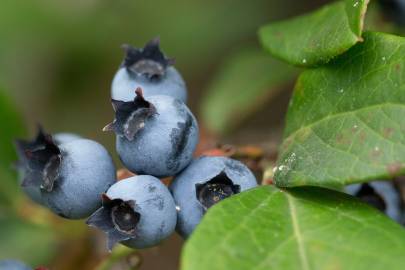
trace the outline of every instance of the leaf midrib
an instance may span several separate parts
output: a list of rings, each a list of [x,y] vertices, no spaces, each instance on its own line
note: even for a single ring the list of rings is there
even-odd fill
[[[221,242],[216,245],[216,248],[211,250],[209,254],[208,255],[204,257],[208,260],[210,260],[212,254],[213,254],[224,245],[231,236],[239,230],[237,229],[239,229],[244,226],[247,221],[258,211],[262,209],[267,207],[269,201],[276,195],[280,193],[280,191],[275,191],[271,193],[270,193],[267,198],[266,198],[259,203],[257,205],[251,212],[244,216],[242,218],[238,225],[234,227],[234,229],[228,233],[222,238]]]
[[[293,200],[289,194],[285,194],[288,202],[293,227],[294,235],[295,236],[298,248],[299,256],[303,270],[308,270],[310,269],[307,255],[306,254],[304,245],[302,235],[298,221],[296,210]]]
[[[364,107],[359,108],[359,109],[348,111],[332,114],[330,114],[307,125],[303,126],[291,133],[286,137],[285,136],[284,141],[290,140],[296,136],[301,132],[306,129],[310,129],[313,130],[312,127],[325,121],[326,121],[343,116],[348,115],[352,115],[362,111],[365,110],[381,107],[387,106],[395,106],[404,107],[405,109],[405,104],[400,103],[386,102],[385,103],[381,103]]]
[[[240,228],[244,226],[245,222],[255,215],[257,211],[262,209],[263,207],[267,207],[269,202],[273,199],[275,195],[282,193],[287,200],[289,206],[290,212],[293,228],[293,232],[288,239],[291,240],[295,238],[297,243],[302,267],[303,270],[310,270],[307,256],[306,254],[301,231],[299,225],[295,206],[292,200],[293,200],[292,196],[286,192],[282,192],[281,190],[277,190],[277,191],[270,193],[267,198],[263,200],[248,214],[244,216],[239,224],[230,232],[223,237],[221,242],[215,247],[217,248],[211,250],[210,254],[217,252],[216,250],[223,246],[232,235],[237,232],[237,228]],[[209,255],[204,257],[210,260],[211,256]],[[283,241],[286,242],[287,240]]]
[[[350,90],[353,85],[360,83],[363,79],[364,80],[369,76],[374,74],[382,70],[391,68],[396,65],[402,63],[404,59],[400,57],[397,61],[393,61],[392,60],[390,64],[387,64],[375,69],[373,69],[364,74],[356,80],[352,82],[352,86],[349,87]],[[349,65],[354,61],[356,61],[357,55],[353,57],[344,65]],[[400,50],[401,46],[398,46],[391,54],[390,58],[397,53],[398,50]],[[343,95],[336,101],[336,106],[334,107],[337,107],[344,98]],[[327,117],[331,116],[332,115],[328,115],[323,118],[321,118],[309,124],[308,126],[315,123],[320,121]],[[287,139],[291,135],[298,131],[300,128],[296,129],[293,129],[293,131],[289,133]],[[348,112],[355,111],[357,110],[350,110],[352,111],[347,111],[333,114],[332,116],[335,115]],[[381,105],[385,103],[382,103],[368,106],[369,107],[377,105]],[[363,51],[359,53],[364,55],[367,51]],[[290,129],[287,125],[286,130]],[[362,107],[358,109],[362,109],[367,107]],[[301,76],[298,80],[302,80]],[[399,89],[402,86],[398,86]],[[390,103],[391,102],[386,102],[386,103]],[[396,103],[391,103],[394,104]]]

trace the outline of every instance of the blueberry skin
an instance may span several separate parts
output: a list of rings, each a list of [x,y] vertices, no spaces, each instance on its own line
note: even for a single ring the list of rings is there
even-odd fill
[[[150,97],[146,100],[155,106],[157,113],[146,121],[144,128],[138,131],[133,140],[129,141],[125,136],[117,135],[116,140],[116,149],[124,165],[131,171],[137,174],[143,174],[152,175],[160,178],[175,175],[188,165],[192,159],[192,155],[197,145],[199,136],[199,131],[197,121],[191,112],[184,103],[177,99],[167,96],[160,95]]]
[[[8,259],[9,260],[1,260],[0,263],[0,270],[32,270],[32,268],[28,267],[28,266],[21,262],[16,260],[12,260]]]
[[[251,171],[243,164],[236,160],[225,157],[219,157],[203,156],[194,160],[190,165],[175,178],[169,187],[171,191],[178,209],[178,221],[176,229],[177,231],[182,237],[187,238],[193,231],[200,222],[204,214],[203,208],[197,199],[196,194],[196,184],[202,184],[207,182],[222,172],[224,172],[231,181],[235,184],[240,185],[241,192],[257,186],[257,180]]]
[[[66,143],[79,139],[83,138],[82,137],[76,134],[71,133],[67,133],[63,132],[65,133],[57,133],[53,135],[53,139],[55,140],[57,144],[61,144]]]
[[[21,187],[26,195],[32,200],[37,203],[43,205],[44,205],[40,189],[36,187],[30,186],[26,186],[28,187]],[[70,133],[57,133],[52,136],[56,144],[60,145],[61,144],[66,143],[82,138],[82,137],[76,134]],[[24,178],[24,169],[20,168],[19,170],[18,168],[18,179],[20,184],[21,184]],[[19,155],[20,159],[24,159],[24,155]]]
[[[79,219],[87,217],[102,205],[100,197],[116,180],[116,170],[110,155],[104,147],[98,143],[94,141],[86,139],[78,139],[65,144],[59,145],[62,153],[62,160],[60,168],[60,175],[55,184],[54,189],[50,192],[41,190],[43,201],[53,212],[63,217],[71,219]]]
[[[143,89],[143,93],[145,98],[157,95],[167,95],[185,102],[187,101],[187,91],[185,83],[179,72],[174,67],[168,66],[165,73],[160,79],[150,79],[143,75],[134,74],[128,71],[126,67],[121,67],[115,75],[112,83],[111,94],[112,99],[123,101],[132,101],[135,97],[135,90],[139,87]]]
[[[122,244],[132,248],[144,248],[151,247],[156,245],[168,237],[174,232],[177,220],[177,215],[174,201],[167,187],[158,179],[152,176],[146,175],[139,175],[119,181],[115,184],[107,191],[107,195],[112,199],[121,199],[125,201],[134,200],[136,204],[136,210],[141,216],[137,228],[138,237],[122,242]]]
[[[401,204],[401,199],[399,193],[395,188],[392,182],[386,181],[374,181],[366,183],[371,186],[378,195],[384,200],[386,207],[385,214],[392,219],[398,222],[402,222],[402,213],[400,208]],[[363,184],[353,184],[345,187],[344,191],[354,197],[361,188]]]

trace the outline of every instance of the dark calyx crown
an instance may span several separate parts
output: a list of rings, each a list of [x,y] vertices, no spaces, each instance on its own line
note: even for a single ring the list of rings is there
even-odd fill
[[[139,213],[135,211],[135,201],[131,200],[127,201],[120,199],[110,199],[106,194],[102,194],[102,207],[90,216],[86,223],[103,231],[107,234],[108,238],[107,244],[110,251],[116,243],[128,240],[137,237],[136,229],[141,217]]]
[[[16,142],[18,155],[20,159],[19,166],[25,169],[25,177],[22,183],[23,187],[32,186],[38,187],[45,191],[50,192],[53,190],[55,182],[59,177],[59,171],[62,160],[61,152],[59,148],[54,142],[51,135],[45,133],[40,126],[36,137],[33,141],[17,140]]]
[[[136,96],[134,101],[127,102],[115,100],[112,100],[113,107],[115,112],[115,118],[113,122],[104,127],[103,131],[114,131],[117,135],[121,135],[126,137],[130,141],[132,141],[137,133],[144,128],[147,119],[148,119],[157,113],[155,106],[151,103],[145,100],[141,88],[136,88]]]
[[[173,59],[166,58],[160,49],[160,42],[159,38],[154,38],[146,44],[144,48],[136,48],[126,44],[123,47],[126,53],[122,66],[126,68],[131,74],[143,75],[150,79],[159,78],[165,74],[166,68],[174,63]]]
[[[383,212],[386,210],[386,204],[383,198],[375,191],[373,187],[366,183],[362,184],[360,190],[354,195],[366,203],[374,207]]]
[[[240,192],[240,185],[234,185],[231,179],[227,176],[225,172],[222,172],[207,182],[203,184],[196,184],[196,195],[198,200],[205,211],[212,206],[222,200]]]

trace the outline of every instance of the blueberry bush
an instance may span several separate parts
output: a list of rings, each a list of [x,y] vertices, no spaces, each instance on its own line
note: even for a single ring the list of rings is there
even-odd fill
[[[207,215],[187,243],[182,256],[183,269],[393,269],[401,269],[405,262],[400,258],[405,248],[405,236],[403,228],[372,208],[352,197],[339,192],[346,185],[369,182],[378,179],[392,180],[405,173],[404,120],[405,91],[404,86],[405,38],[389,34],[363,30],[368,1],[347,0],[328,5],[308,14],[287,20],[266,25],[259,29],[259,36],[263,46],[271,55],[292,65],[304,68],[298,78],[289,104],[283,137],[276,166],[268,168],[267,177],[271,177],[275,185],[259,187],[228,199],[214,207]],[[396,207],[402,207],[400,202]]]
[[[41,125],[34,139],[15,139],[29,137],[21,116],[6,95],[0,94],[0,177],[0,269],[32,269],[21,260],[32,266],[51,265],[34,269],[79,269],[118,270],[143,269],[142,249],[159,246],[176,233],[185,240],[179,260],[181,270],[262,270],[273,269],[298,270],[351,269],[356,270],[403,269],[405,264],[405,178],[405,38],[401,36],[402,17],[397,14],[401,2],[380,1],[380,6],[370,6],[369,0],[341,0],[303,15],[262,25],[256,34],[262,48],[250,45],[233,49],[198,101],[199,111],[189,110],[190,96],[186,76],[174,67],[175,62],[160,50],[159,38],[155,38],[139,48],[124,44],[125,57],[114,77],[110,97],[114,120],[103,129],[117,139],[113,157],[98,143],[70,133],[49,133]],[[238,145],[222,144],[221,136],[239,129],[249,131],[248,120],[262,117],[265,123],[276,117],[265,111],[267,102],[289,88],[294,89],[288,103],[281,140],[274,145]],[[379,21],[381,13],[394,20],[394,24]],[[115,170],[114,154],[119,158],[124,168]]]

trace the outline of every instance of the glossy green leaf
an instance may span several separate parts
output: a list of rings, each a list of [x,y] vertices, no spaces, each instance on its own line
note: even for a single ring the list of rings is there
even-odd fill
[[[31,223],[9,215],[6,217],[0,217],[0,260],[2,259],[13,258],[18,259],[35,266],[48,264],[50,260],[55,253],[55,233],[49,228]]]
[[[279,22],[275,22],[260,28],[259,35],[263,45],[273,55],[294,65],[310,67],[326,63],[338,55],[342,54],[358,42],[362,40],[361,36],[365,14],[367,8],[368,0],[344,0],[323,7],[311,13],[294,18]]]
[[[293,79],[296,73],[295,69],[270,57],[264,52],[255,48],[241,50],[235,53],[229,57],[209,87],[202,103],[201,112],[202,118],[206,127],[210,130],[220,134],[230,131],[263,106],[273,97],[279,93],[287,83]]]
[[[357,270],[403,269],[405,262],[405,230],[376,210],[350,196],[334,191],[315,187],[295,188],[285,191],[269,186],[262,186],[227,199],[210,209],[185,246],[182,259],[182,270],[270,270],[274,269],[293,270],[330,270],[334,269]]]
[[[15,172],[13,168],[13,163],[17,160],[14,145],[14,139],[20,136],[24,133],[24,130],[21,118],[14,106],[2,91],[0,88],[0,122],[1,124],[0,139],[0,207],[3,205],[9,205],[17,198],[18,190],[16,180]]]
[[[345,54],[329,64],[316,69],[305,71],[298,79],[288,111],[285,132],[285,138],[280,151],[279,165],[275,175],[276,184],[280,186],[314,185],[327,186],[338,186],[351,183],[392,177],[405,173],[405,38],[372,32],[363,34],[365,41],[357,45]]]

